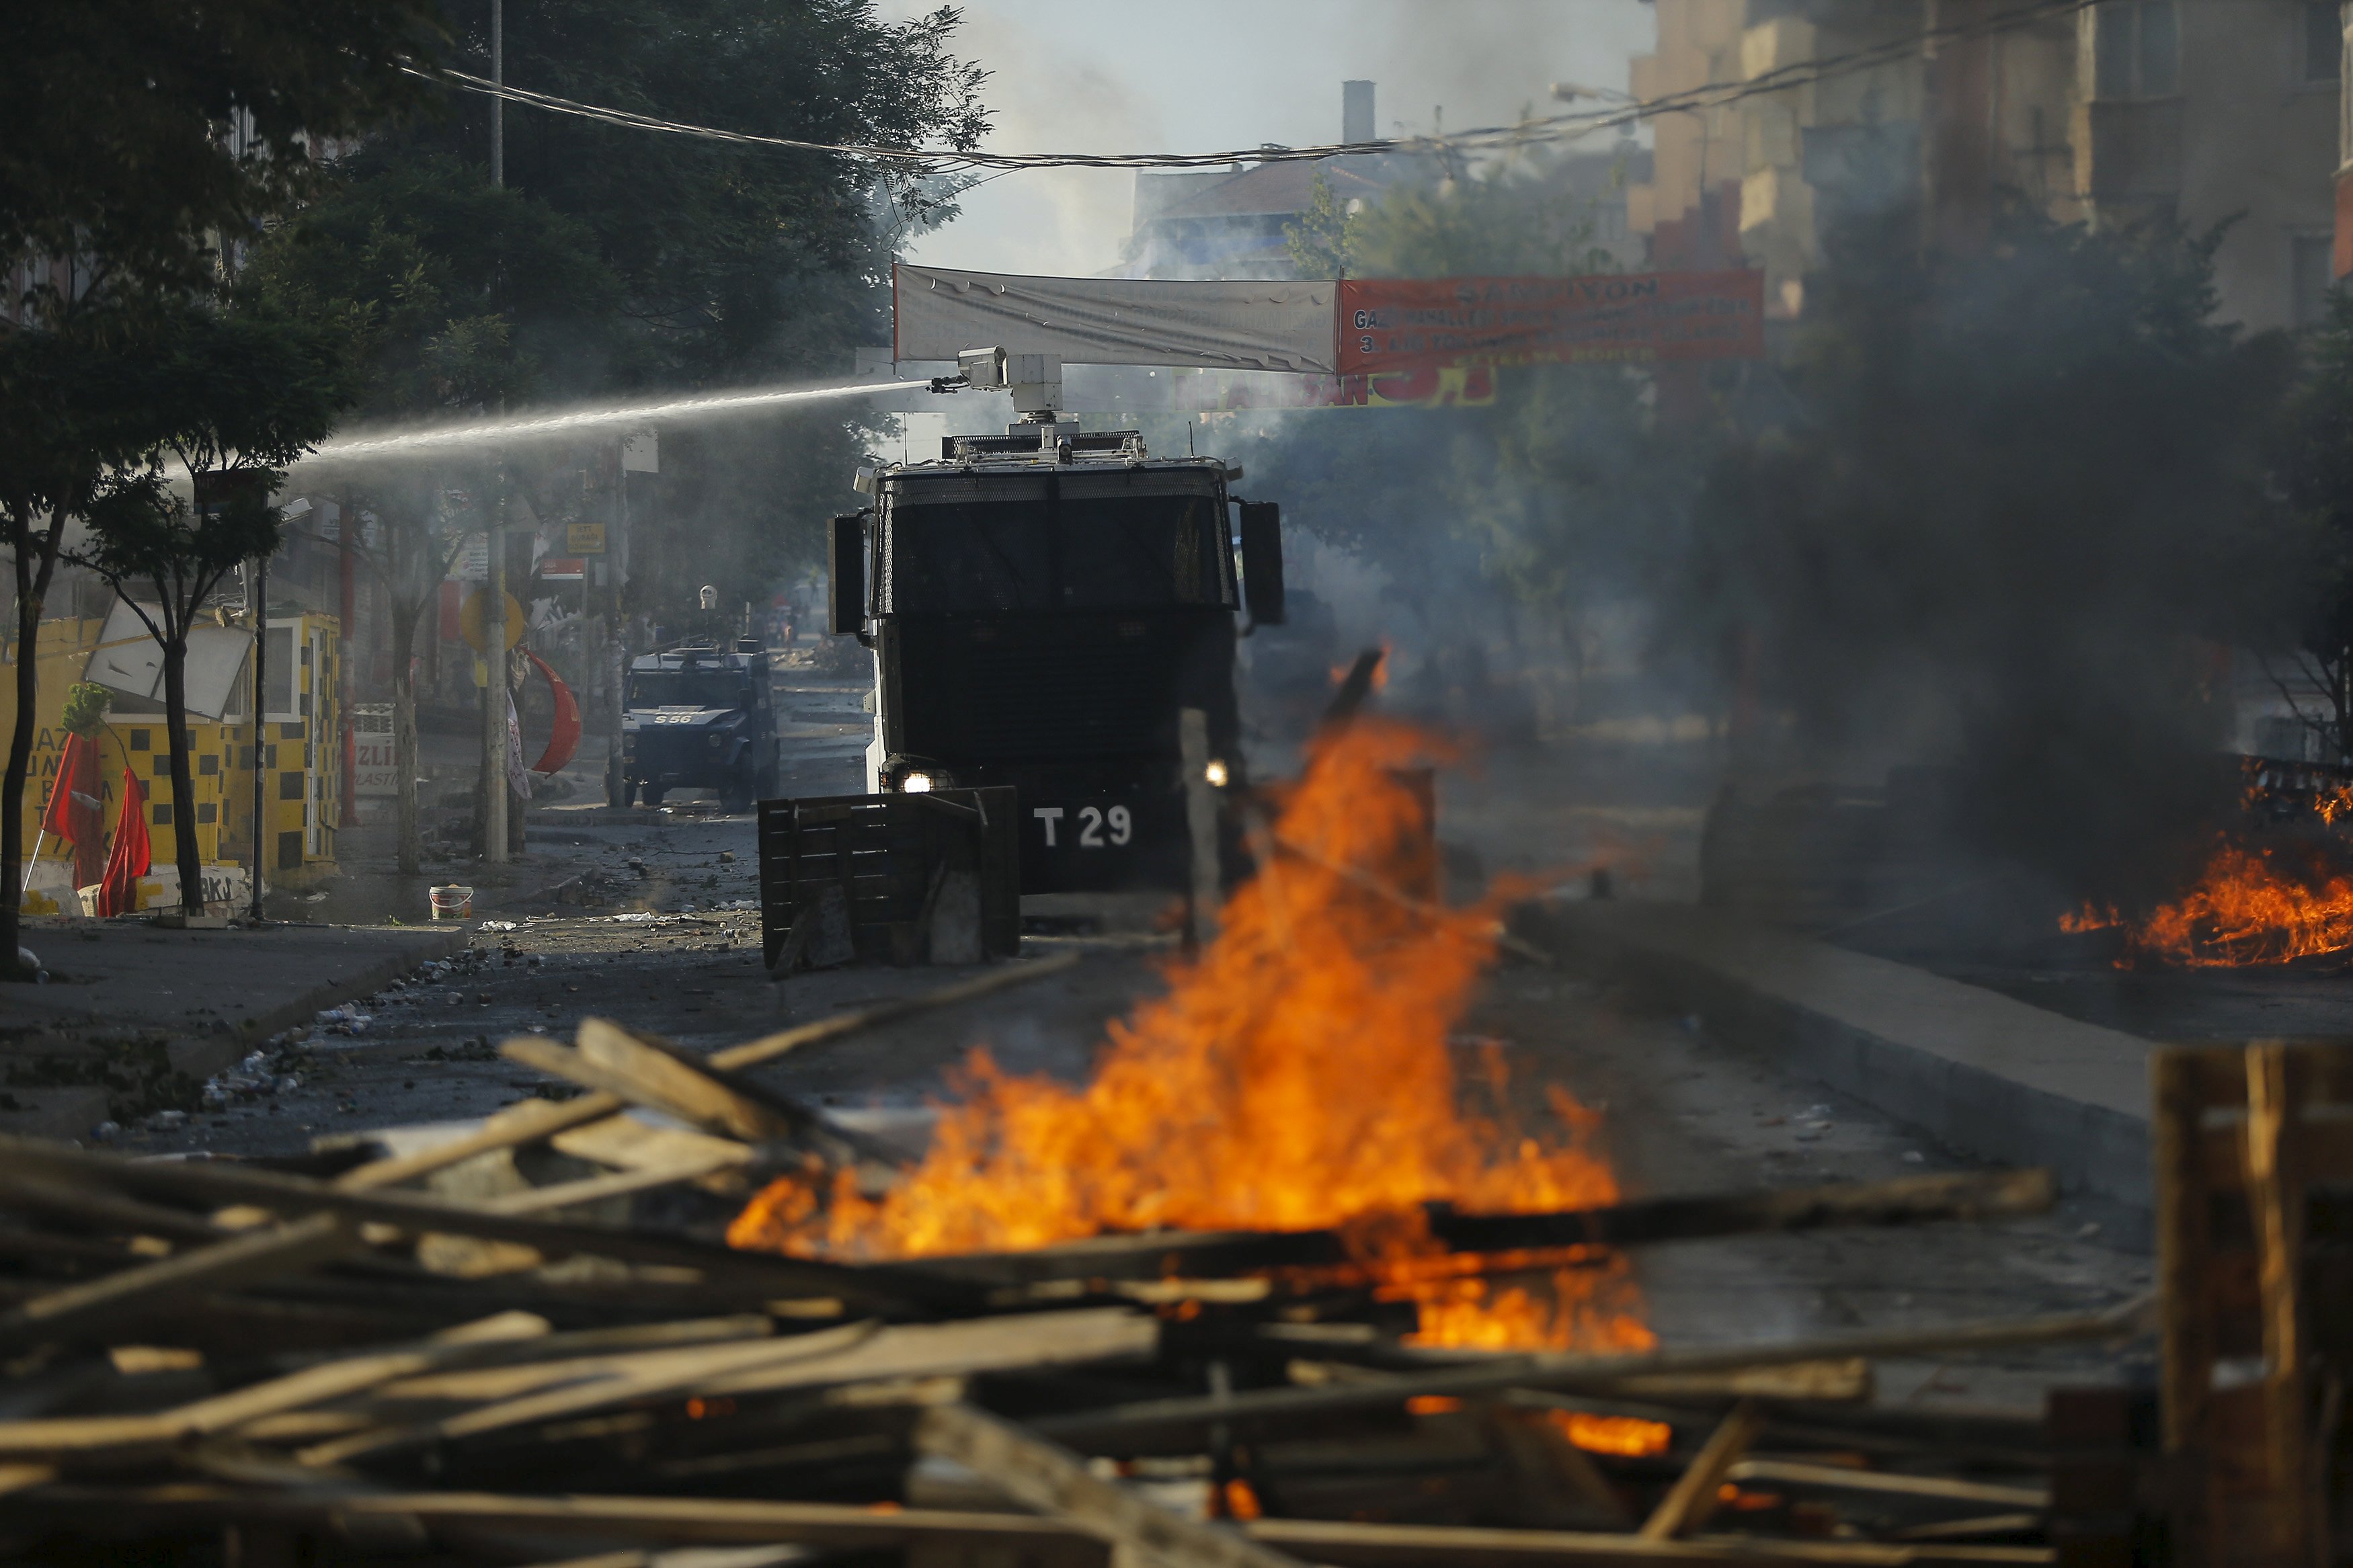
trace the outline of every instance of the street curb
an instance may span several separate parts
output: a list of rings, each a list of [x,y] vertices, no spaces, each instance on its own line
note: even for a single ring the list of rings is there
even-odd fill
[[[410,952],[389,955],[354,972],[323,981],[278,1006],[253,1016],[250,1027],[243,1022],[227,1033],[175,1039],[167,1047],[173,1065],[191,1077],[208,1078],[237,1061],[258,1045],[287,1028],[311,1022],[318,1012],[374,991],[431,960],[452,956],[465,950],[470,932],[464,930],[437,931],[420,928]]]
[[[1514,927],[1585,978],[1631,984],[1639,993],[1700,1017],[1709,1035],[1771,1058],[1916,1129],[1945,1148],[1979,1160],[2051,1168],[2064,1191],[2094,1194],[2144,1211],[2151,1205],[2147,1039],[2066,1018],[1996,993],[1698,906],[1590,901],[1530,904],[1515,913]]]

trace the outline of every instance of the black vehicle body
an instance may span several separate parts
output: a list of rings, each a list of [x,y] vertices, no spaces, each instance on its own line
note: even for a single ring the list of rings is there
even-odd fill
[[[1010,785],[1018,791],[1024,893],[1185,887],[1190,861],[1178,715],[1188,708],[1205,714],[1210,779],[1229,784],[1243,781],[1235,688],[1235,618],[1245,587],[1237,571],[1225,466],[1215,458],[1150,459],[1133,432],[1079,436],[1066,424],[998,437],[949,437],[942,461],[888,466],[861,478],[876,505],[835,521],[835,630],[855,630],[874,654],[876,737],[868,753],[870,791]],[[1260,568],[1261,586],[1279,595],[1279,559]],[[1250,595],[1268,619],[1280,616],[1279,598]],[[1274,508],[1250,510],[1271,537]]]
[[[753,638],[723,649],[714,645],[686,645],[633,659],[625,693],[619,805],[641,795],[645,805],[659,805],[670,788],[716,791],[730,812],[745,809],[754,799],[775,794],[776,769],[773,691],[766,654]]]

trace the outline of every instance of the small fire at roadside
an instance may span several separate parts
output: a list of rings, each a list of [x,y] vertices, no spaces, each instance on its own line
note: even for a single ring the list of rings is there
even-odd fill
[[[2136,920],[2123,919],[2115,909],[2087,906],[2060,921],[2067,932],[2122,927],[2126,944],[2119,966],[2145,963],[2190,968],[2275,964],[2353,950],[2353,878],[2275,848],[2252,848],[2226,843],[2216,849],[2195,883],[2182,896]]]
[[[1598,1119],[1555,1087],[1535,1117],[1517,1111],[1501,1050],[1459,1064],[1447,1040],[1494,952],[1498,900],[1454,910],[1378,897],[1367,880],[1410,888],[1428,874],[1431,852],[1421,796],[1398,773],[1446,758],[1428,735],[1367,720],[1319,742],[1303,778],[1282,795],[1271,836],[1292,848],[1236,891],[1219,915],[1218,937],[1194,959],[1171,964],[1168,991],[1113,1025],[1091,1081],[1081,1087],[1006,1073],[983,1048],[963,1064],[925,1157],[877,1199],[861,1195],[847,1174],[826,1184],[787,1176],[760,1193],[729,1229],[733,1246],[854,1260],[1032,1248],[1097,1235],[1170,1229],[1336,1229],[1380,1297],[1415,1303],[1422,1345],[1635,1350],[1654,1343],[1623,1258],[1609,1255],[1529,1259],[1534,1280],[1455,1268],[1428,1226],[1425,1205],[1442,1202],[1470,1212],[1539,1212],[1609,1204],[1620,1195],[1612,1170],[1597,1148]]]

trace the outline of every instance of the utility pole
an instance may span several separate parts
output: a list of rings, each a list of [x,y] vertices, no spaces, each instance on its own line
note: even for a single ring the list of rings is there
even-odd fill
[[[490,179],[494,189],[503,186],[503,153],[502,97],[493,93],[491,100],[491,125]],[[503,86],[502,0],[491,0],[490,41],[491,79],[495,86]]]
[[[482,657],[484,674],[481,713],[481,829],[484,861],[490,865],[508,862],[507,702],[507,643],[505,619],[504,522],[507,501],[507,468],[502,451],[494,460],[493,497],[485,531],[485,572],[482,591]],[[491,108],[491,183],[495,189],[503,186],[502,98],[493,94]],[[491,0],[491,49],[492,83],[503,83],[502,0]]]
[[[485,574],[481,594],[482,660],[485,678],[482,688],[481,732],[483,856],[488,864],[504,864],[508,859],[507,701],[507,653],[504,520],[508,495],[503,456],[495,462],[491,516],[487,520]]]

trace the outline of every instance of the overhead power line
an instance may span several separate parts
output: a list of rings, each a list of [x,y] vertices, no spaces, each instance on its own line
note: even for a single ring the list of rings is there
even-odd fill
[[[1714,82],[1600,110],[1566,113],[1436,136],[1400,137],[1294,147],[1268,145],[1198,153],[994,153],[950,148],[917,148],[820,142],[740,132],[679,121],[525,89],[458,70],[408,68],[412,75],[540,110],[629,128],[729,144],[916,164],[932,173],[1066,168],[1198,168],[1235,163],[1310,162],[1338,156],[1403,153],[1444,153],[1501,150],[1566,141],[1672,113],[1699,111],[1894,63],[1929,45],[1982,37],[2064,17],[2090,8],[2098,0],[2028,0],[2007,9],[1977,13],[1961,21],[1922,29],[1833,56],[1793,63],[1743,80]]]

